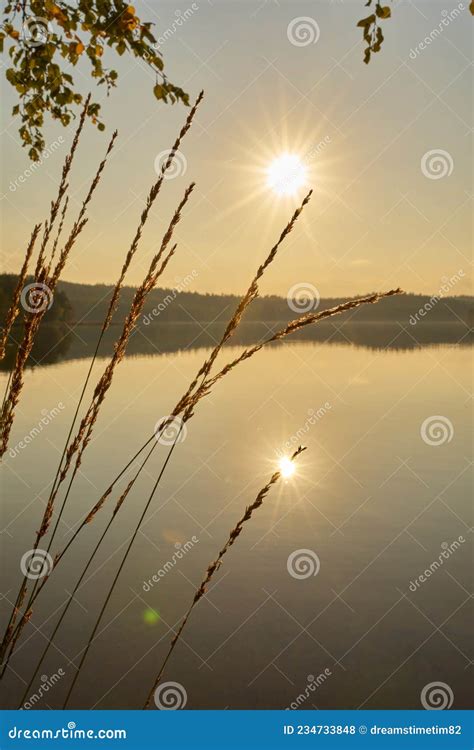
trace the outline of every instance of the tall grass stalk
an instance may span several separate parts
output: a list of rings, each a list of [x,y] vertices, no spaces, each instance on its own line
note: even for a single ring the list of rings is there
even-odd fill
[[[66,603],[65,609],[46,646],[35,672],[36,674],[48,651],[63,619],[79,588],[82,588],[82,581],[110,527],[134,483],[151,456],[156,446],[155,442],[159,435],[152,435],[127,464],[81,523],[75,533],[61,553],[57,554],[55,558],[55,568],[68,550],[82,528],[90,522],[94,517],[112,491],[114,485],[130,467],[143,450],[152,442],[154,443],[142,464],[116,503],[113,514],[109,520],[106,527]],[[366,304],[373,304],[386,297],[401,293],[400,289],[352,300],[319,313],[309,314],[293,321],[260,344],[246,350],[238,357],[226,366],[211,379],[206,381],[200,395],[200,399],[208,394],[212,386],[240,363],[248,359],[269,343],[281,339],[305,326],[347,311]],[[45,578],[41,583],[36,595],[38,595],[49,578]],[[163,423],[162,428],[167,425]]]
[[[77,593],[82,586],[88,584],[89,578],[82,584],[87,572],[91,565],[95,556],[113,521],[113,515],[109,520],[104,530],[98,540],[79,578],[70,594],[65,606],[52,632],[47,639],[45,647],[38,661],[30,680],[26,686],[18,708],[21,709],[30,692],[30,689],[47,655],[57,633],[68,611],[71,604],[75,598]]]
[[[192,399],[192,394],[200,379],[204,381],[221,349],[236,330],[248,305],[258,296],[258,283],[267,268],[274,260],[281,245],[293,228],[300,214],[309,201],[312,191],[310,191],[285,227],[264,261],[259,267],[247,291],[239,303],[220,340],[213,350],[209,358],[205,360],[195,377],[169,417],[169,421],[188,408],[187,419],[192,415],[191,405],[195,405],[196,401]],[[61,471],[60,482],[65,478],[73,456],[78,451],[91,418],[89,410],[79,429],[67,452],[65,465]],[[38,533],[44,536],[50,523],[55,494],[53,500],[48,503],[44,513],[42,527]],[[85,522],[90,522],[101,507],[110,493],[109,488],[90,511]],[[195,112],[203,96],[202,91],[181,132],[179,137],[189,129]],[[125,493],[121,499],[123,501],[141,472],[143,464],[133,480],[128,486]],[[94,395],[103,391],[103,386],[99,382]],[[141,230],[143,223],[143,215],[136,237],[141,235]],[[26,609],[28,615],[32,602],[31,596]],[[56,562],[63,556],[64,551],[56,558]],[[156,190],[152,189],[151,193],[156,196]],[[143,451],[142,446],[137,455]],[[161,428],[166,428],[166,422]],[[133,240],[132,246],[137,245]],[[9,633],[10,640],[13,635]],[[152,441],[153,437],[146,444]]]
[[[69,430],[52,485],[51,494],[55,491],[56,485],[69,441],[71,438],[74,427],[80,408],[92,371],[101,341],[102,336],[99,336],[99,340],[96,347],[89,369],[80,394]],[[110,141],[104,158],[100,164],[90,188],[88,195],[81,209],[81,214],[84,215],[85,207],[91,198],[95,188],[106,165],[107,159],[114,146],[118,134],[115,130]],[[62,228],[67,207],[67,198],[63,210],[60,224],[52,252],[49,266],[50,268],[55,255],[58,241]]]
[[[33,229],[26,251],[24,260],[13,295],[12,299],[0,337],[0,361],[4,358],[6,351],[6,346],[9,334],[14,323],[20,311],[20,303],[21,293],[24,285],[28,270],[29,263],[32,255],[37,238],[41,228],[41,224],[37,224]]]
[[[81,464],[84,453],[91,439],[94,426],[97,420],[102,405],[111,386],[115,369],[124,358],[130,336],[135,327],[138,318],[141,313],[147,297],[166,268],[176,249],[176,245],[166,252],[175,228],[181,217],[181,213],[193,190],[195,184],[191,184],[175,212],[162,242],[159,250],[152,259],[147,273],[142,283],[135,292],[130,309],[123,325],[122,332],[114,347],[114,353],[97,384],[90,405],[80,423],[77,433],[66,453],[66,461],[60,473],[58,484],[46,511],[40,534],[44,536],[48,530],[52,515],[53,504],[58,492],[60,484],[65,480],[73,459],[75,456],[75,464],[66,495],[64,499],[51,537],[50,544],[52,543],[74,479]]]
[[[58,245],[61,237],[69,202],[69,196],[66,196],[64,202],[61,214],[61,218],[53,245],[50,258],[47,267],[47,272],[49,276],[52,264],[55,258]]]
[[[33,604],[54,571],[84,527],[93,521],[108,499],[117,483],[139,458],[139,465],[115,504],[111,517],[89,557],[42,654],[23,697],[22,702],[35,678],[78,590],[89,581],[84,578],[121,508],[156,448],[162,432],[178,417],[180,426],[144,506],[98,615],[65,700],[64,707],[68,704],[92,645],[98,636],[98,629],[114,590],[170,460],[183,426],[191,418],[198,403],[211,392],[212,388],[238,365],[250,358],[264,347],[321,320],[402,292],[398,289],[352,300],[319,313],[310,313],[292,321],[260,343],[246,349],[213,376],[212,371],[220,352],[237,330],[248,307],[259,294],[259,283],[265,272],[275,259],[281,246],[312,196],[310,191],[285,227],[256,273],[225,329],[222,337],[205,360],[169,416],[162,421],[158,432],[147,439],[116,477],[83,519],[64,548],[54,556],[53,569],[41,582],[36,581],[25,605],[27,580],[25,576],[11,614],[0,650],[0,661],[4,661],[3,674],[24,627],[31,617]],[[184,136],[188,131],[203,96],[201,92],[175,142],[157,180],[151,188],[136,231],[114,288],[101,331],[79,399],[33,549],[49,534],[48,553],[51,548],[84,453],[90,443],[100,409],[111,385],[116,367],[125,355],[129,338],[136,325],[147,297],[175,252],[176,244],[168,250],[176,223],[195,185],[189,186],[173,216],[158,252],[153,257],[144,280],[136,291],[112,356],[95,388],[89,405],[73,438],[74,429],[103,337],[117,308],[124,280],[137,249],[151,209],[160,191],[165,175]],[[46,223],[36,269],[36,282],[47,280],[54,291],[71,249],[86,222],[86,210],[116,137],[115,133],[68,238],[51,272],[67,209],[67,177],[83,123],[83,118],[64,166],[57,200],[51,204],[50,218]],[[168,661],[194,606],[203,595],[210,579],[221,563],[221,559],[242,531],[242,526],[262,503],[271,486],[281,477],[276,471],[233,530],[215,562],[211,564],[173,641],[147,700],[148,706]],[[60,221],[50,258],[46,262],[46,250],[63,198],[64,202]],[[70,480],[50,534],[59,489],[68,476]],[[10,404],[16,369],[15,365],[6,406]],[[32,251],[20,273],[24,280]],[[24,356],[23,341],[16,356]],[[305,449],[300,447],[291,458],[295,458]],[[38,330],[31,323],[32,339]],[[30,320],[26,314],[25,329]]]
[[[123,557],[106,596],[103,604],[84,650],[77,670],[67,694],[63,705],[63,709],[67,708],[70,698],[97,632],[99,626],[123,568],[152,500],[155,492],[170,460],[178,441],[174,441],[163,464],[154,486],[133,533],[130,539]],[[179,438],[179,431],[177,436]]]
[[[54,564],[56,568],[60,560],[64,556],[82,528],[91,522],[106,500],[111,493],[114,486],[130,467],[145,448],[153,441],[153,446],[148,452],[143,462],[118,499],[114,508],[113,513],[88,560],[66,603],[59,620],[50,636],[32,677],[26,689],[27,693],[47,654],[70,606],[74,600],[78,590],[88,583],[90,578],[83,583],[84,578],[125,499],[156,447],[156,441],[160,435],[160,431],[157,435],[153,435],[148,440],[131,459],[83,520],[63,550],[55,556]],[[386,293],[376,294],[357,299],[351,300],[338,306],[321,312],[304,316],[293,321],[260,344],[246,350],[238,357],[228,364],[211,379],[205,381],[200,398],[204,397],[217,382],[240,363],[250,358],[266,345],[308,325],[355,308],[364,304],[373,304],[387,296],[400,293],[400,290],[392,290]],[[32,602],[34,602],[49,578],[45,578],[40,585]],[[161,427],[161,432],[166,426],[166,420]]]
[[[15,407],[18,402],[23,385],[23,375],[25,366],[30,354],[36,334],[45,311],[27,313],[25,317],[25,334],[18,350],[8,395],[2,411],[2,448],[4,453],[8,444],[8,439],[13,422]],[[61,251],[57,262],[50,276],[49,270],[52,259],[46,266],[41,259],[41,268],[37,277],[37,283],[45,283],[52,296],[64,268],[70,252],[87,221],[86,216],[87,208],[98,185],[109,154],[113,147],[117,133],[114,133],[108,146],[104,160],[100,164],[92,181],[77,218]],[[28,567],[21,584],[0,648],[0,663],[2,663],[11,637],[15,623],[26,594],[29,569]],[[58,198],[52,206],[49,226],[52,227],[60,202],[59,196],[63,196],[67,186],[66,179],[80,135],[84,119],[82,119],[77,130],[70,153],[66,158]],[[37,549],[39,540],[37,536],[33,550]],[[44,256],[45,244],[41,251]]]
[[[201,91],[196,100],[178,136],[161,168],[159,177],[150,190],[147,199],[137,230],[124,262],[120,277],[115,287],[110,306],[104,324],[106,329],[110,323],[117,306],[119,292],[132,259],[138,247],[139,242],[150,211],[154,203],[160,192],[165,177],[165,173],[171,165],[175,156],[184,137],[189,130],[191,126],[197,110],[204,96],[204,92]]]
[[[248,359],[260,350],[264,345],[283,338],[310,324],[322,319],[330,317],[366,304],[373,304],[385,297],[401,293],[399,289],[349,301],[329,310],[306,315],[292,321],[262,344],[245,351],[241,356],[224,368],[213,378],[208,381],[204,381],[201,387],[188,401],[179,430],[175,437],[169,453],[146,503],[106,597],[94,626],[68,694],[63,709],[67,705],[97,631],[134,541],[146,516],[149,508],[171,456],[172,451],[175,447],[184,423],[193,416],[195,406],[203,396],[208,394],[212,385],[216,383],[242,361]],[[155,445],[150,451],[138,471],[121,496],[114,511],[114,515],[110,520],[112,521],[154,449]],[[302,449],[298,449],[293,458],[297,456]],[[277,481],[272,478],[270,485]],[[200,373],[207,369],[203,366]],[[279,472],[274,476],[279,477]],[[210,362],[211,358],[205,361]]]
[[[171,165],[174,158],[184,137],[190,128],[196,112],[204,94],[201,92],[198,97],[165,160],[162,164],[158,178],[151,187],[134,236],[126,256],[118,279],[115,285],[90,365],[80,396],[69,434],[66,441],[48,503],[53,503],[60,484],[65,478],[71,464],[72,459],[76,452],[80,450],[81,440],[76,437],[71,446],[70,443],[73,430],[79,411],[104,335],[110,324],[118,304],[121,290],[127,273],[139,245],[143,230],[149,216],[150,211],[160,192],[167,171]],[[50,549],[58,525],[58,521],[54,527],[48,550]],[[161,252],[155,260],[155,267],[160,259],[165,248]],[[87,429],[89,441],[92,427]],[[75,469],[74,478],[80,463],[80,459]],[[67,496],[72,484],[73,478],[67,490]],[[66,456],[66,465],[62,464]],[[82,446],[82,453],[86,447]]]
[[[157,675],[143,707],[144,709],[148,708],[156,690],[162,678],[164,671],[188,621],[193,609],[206,592],[206,589],[214,574],[222,564],[222,559],[235,542],[241,533],[243,529],[244,524],[250,520],[253,514],[263,503],[272,486],[278,482],[282,476],[280,471],[275,471],[270,478],[266,485],[260,490],[252,504],[246,507],[244,514],[230,532],[226,542],[219,552],[217,558],[209,564],[205,575],[195,593],[192,601],[175,635],[172,640],[168,651]],[[288,460],[293,461],[307,448],[300,445]]]
[[[69,151],[64,162],[56,199],[51,203],[49,219],[45,223],[42,242],[38,256],[35,272],[35,277],[38,277],[44,264],[44,258],[47,245],[58,213],[63,199],[67,192],[69,186],[67,182],[83,128],[92,94],[89,93],[80,114],[78,125]]]
[[[259,267],[247,291],[240,301],[219,342],[213,350],[210,356],[203,364],[171,416],[175,418],[177,410],[184,411],[187,420],[193,415],[193,407],[195,400],[192,399],[192,394],[200,380],[204,381],[220,351],[225,344],[231,337],[239,325],[246,309],[253,300],[258,296],[259,290],[258,283],[268,267],[274,260],[280,247],[293,228],[300,214],[309,201],[312,194],[311,190],[304,199],[301,205],[297,208],[264,261]],[[66,467],[69,468],[68,458],[73,449],[76,450],[80,440],[84,440],[87,446],[87,432],[84,437],[85,430],[90,421],[93,425],[94,416],[88,412],[82,422],[76,437],[67,453],[66,462]],[[31,616],[32,597],[30,597],[25,613],[15,634],[9,634],[12,645],[10,652],[10,657],[24,626]],[[93,631],[94,635],[100,622],[128,553],[127,551],[106,600],[106,603],[100,613]],[[52,511],[47,507],[44,514],[43,523],[37,536],[41,539],[46,533],[51,519]],[[144,462],[133,479],[129,484],[119,500],[120,507],[143,469]],[[144,515],[152,500],[159,481],[159,479],[145,507]],[[99,399],[103,388],[99,383],[94,394]],[[91,640],[81,661],[79,671],[84,662],[91,644]],[[201,93],[193,109],[197,107],[202,97]],[[77,469],[80,464],[81,452],[76,463]],[[60,480],[65,474],[64,468],[60,476]],[[75,685],[79,672],[73,680]],[[130,548],[135,538],[136,533],[132,538]],[[168,464],[169,456],[164,466]],[[155,445],[149,455],[154,451]],[[169,228],[167,235],[171,233]],[[140,529],[138,525],[136,532]]]
[[[31,678],[25,689],[24,694],[18,707],[21,708],[28,695],[35,678],[44,661],[58,631],[68,611],[70,606],[75,599],[77,592],[86,585],[92,576],[91,576],[84,582],[84,578],[92,563],[115,518],[121,507],[126,495],[123,493],[117,502],[113,512],[106,526],[88,559],[82,572],[74,587],[69,595],[59,619],[49,637]],[[55,567],[69,547],[74,537],[73,537],[60,555],[55,556]],[[44,579],[33,598],[33,602],[39,594],[47,579]],[[80,527],[93,520],[87,516]],[[147,457],[147,461],[151,454],[151,450]],[[135,456],[133,460],[138,456]]]
[[[82,402],[104,334],[110,324],[118,303],[120,293],[125,277],[137,248],[150,211],[160,192],[166,172],[171,165],[182,140],[190,128],[198,107],[204,95],[201,91],[167,157],[161,167],[159,176],[151,188],[135,234],[127,254],[114,290],[89,369],[79,399],[58,467],[36,542],[35,550],[40,539],[47,531],[59,486],[65,478],[74,454],[81,449],[82,437],[78,442],[77,438],[70,444],[72,434]],[[0,648],[0,664],[4,660],[6,649],[11,642],[10,657],[30,610],[34,594],[38,586],[37,580],[26,607],[25,615],[14,633],[13,628],[17,615],[17,611],[24,599],[27,581],[26,575],[22,584]],[[94,409],[93,413],[88,412],[90,419],[81,452],[61,510],[61,516],[84,451],[90,439],[94,422],[97,417],[98,410]],[[159,271],[155,276],[157,264],[166,245],[151,264],[150,269],[154,285],[174,252],[175,247]],[[67,158],[60,185],[59,194],[61,194],[72,159]],[[73,143],[72,153],[74,153],[79,139],[80,129],[77,130]],[[49,552],[59,521],[59,519],[54,528],[48,547]],[[103,401],[105,396],[104,387],[98,397]],[[56,213],[60,202],[56,201],[54,206]],[[179,215],[172,225],[172,230],[179,219]],[[113,133],[112,146],[117,133]],[[120,358],[115,357],[115,365]],[[4,675],[5,665],[0,675]],[[51,219],[48,225],[53,226]]]
[[[23,372],[32,349],[39,326],[48,306],[32,312],[25,311],[23,338],[18,348],[15,362],[8,381],[6,394],[3,400],[2,409],[0,417],[0,459],[7,450],[9,437],[14,419],[16,406],[19,400],[23,384]],[[58,265],[51,278],[48,269],[48,265],[44,263],[44,257],[49,238],[53,228],[62,201],[66,194],[68,187],[67,181],[84,124],[90,100],[89,94],[82,110],[70,150],[66,156],[63,166],[57,195],[55,200],[51,202],[49,217],[44,224],[43,236],[37,260],[34,276],[36,283],[46,285],[48,292],[52,295],[73,243],[77,235],[73,239],[67,251],[62,255],[62,263]],[[20,278],[25,274],[37,236],[34,228],[32,236],[35,239],[32,246],[31,239],[26,252],[25,261],[20,272]],[[9,318],[12,318],[10,328],[19,312],[19,303],[22,289],[16,299],[16,304],[7,317],[7,328]],[[80,222],[78,226],[78,234],[82,229],[84,225]]]
[[[311,190],[304,199],[280,234],[278,239],[257,271],[247,291],[241,299],[220,340],[213,350],[210,356],[206,359],[185,393],[176,406],[167,421],[172,421],[178,414],[183,413],[186,422],[193,414],[193,409],[199,399],[193,392],[201,381],[201,386],[223,346],[231,337],[239,325],[246,309],[258,295],[259,291],[258,283],[269,266],[275,259],[280,247],[295,225],[298,218],[310,199],[312,192]],[[65,465],[61,472],[59,482],[63,481],[71,462],[73,454],[78,451],[82,441],[87,445],[88,431],[88,426],[95,421],[94,403],[91,411],[87,412],[82,421],[79,429],[67,452]],[[37,585],[34,591],[25,609],[25,613],[18,625],[15,632],[9,632],[8,637],[12,645],[9,653],[10,657],[24,626],[31,616],[31,609]],[[44,513],[42,525],[37,535],[37,547],[40,539],[46,534],[50,523],[56,491],[53,495],[52,502],[48,503]],[[119,501],[120,506],[128,495],[148,459],[156,447],[156,442],[145,461],[140,467],[132,481],[127,486]],[[92,520],[108,495],[107,490],[88,515],[88,521]],[[94,394],[99,400],[101,394],[104,390],[104,385],[99,383]],[[82,454],[80,451],[76,463],[76,470],[79,466]],[[202,93],[198,98],[194,108],[194,112],[202,97]],[[106,373],[113,368],[107,367],[103,377],[106,382]],[[171,226],[165,237],[170,236]],[[165,429],[166,421],[160,428]],[[179,217],[180,206],[177,213]]]
[[[202,396],[208,393],[215,384],[217,382],[235,367],[244,361],[249,359],[267,345],[280,340],[308,326],[325,319],[357,308],[364,305],[375,304],[385,298],[405,293],[399,288],[383,292],[377,293],[367,296],[353,299],[331,308],[329,308],[318,313],[309,313],[291,321],[285,326],[260,343],[252,347],[245,349],[239,356],[229,363],[219,372],[214,376],[203,383],[201,391]]]
[[[66,504],[73,482],[81,463],[83,455],[91,439],[93,429],[106,396],[112,382],[116,366],[120,363],[125,355],[128,342],[131,334],[141,313],[147,297],[166,268],[176,249],[176,245],[166,252],[175,228],[181,217],[181,213],[195,187],[192,183],[187,189],[171,220],[158,251],[152,258],[148,271],[142,283],[135,292],[129,312],[124,322],[121,335],[115,345],[114,353],[97,384],[89,407],[79,426],[78,430],[67,451],[65,463],[59,475],[59,479],[46,506],[40,528],[36,535],[35,550],[39,547],[40,540],[47,535],[53,515],[54,504],[60,485],[65,478],[73,457],[76,453],[74,469],[53,530],[47,550],[49,552]],[[8,635],[10,646],[4,669],[10,658],[23,628],[31,616],[31,606],[37,587],[36,583],[25,607],[25,611],[14,633],[10,628]],[[26,593],[27,575],[24,579],[24,589]],[[24,592],[20,590],[20,594],[24,596]]]
[[[279,245],[291,230],[297,218],[309,199],[311,192],[305,199],[281,234],[277,244],[273,247],[264,263],[258,268],[257,273],[238,306],[220,341],[198,372],[196,377],[178,406],[183,413],[183,418],[172,446],[174,448],[184,423],[193,416],[195,406],[199,401],[210,390],[206,386],[205,378],[224,343],[229,339],[240,323],[245,309],[258,294],[258,281],[276,256]],[[119,568],[108,592],[93,629],[67,697],[66,706],[91,646],[107,606],[134,541],[149,508],[170,458],[169,454],[147,501],[141,516],[120,564]],[[129,483],[119,499],[114,515],[122,504],[156,446],[153,446],[133,479]],[[303,326],[302,318],[288,324],[284,329],[273,336],[272,340],[283,337]],[[367,303],[378,301],[381,295],[373,295],[369,298],[365,298],[361,301],[350,301],[344,305],[342,311]],[[199,388],[195,391],[200,375],[204,378]],[[173,415],[177,414],[175,409]],[[331,314],[335,314],[333,309]],[[305,324],[309,324],[309,319]]]
[[[194,407],[202,397],[208,394],[212,386],[239,363],[251,357],[267,344],[280,339],[296,331],[305,326],[322,319],[336,315],[364,304],[375,303],[384,297],[400,293],[400,290],[392,290],[388,293],[376,294],[348,302],[320,313],[309,314],[292,321],[265,341],[249,350],[245,350],[237,359],[227,365],[211,379],[202,381],[201,385],[190,399],[181,399],[180,404],[185,404],[184,415],[184,422],[192,416]],[[117,513],[158,443],[154,442],[145,459],[127,486],[117,502],[112,516],[96,548],[89,559],[83,572],[71,596],[66,604],[66,608],[61,617],[61,622],[71,602],[73,597],[112,523]],[[151,441],[156,441],[157,436],[152,436],[139,450],[120,473],[85,518],[64,550],[55,557],[55,567],[83,526],[91,521],[111,493],[113,486]],[[222,339],[227,340],[234,321],[242,309],[241,302],[236,313],[227,327]],[[209,371],[209,366],[216,358],[211,355],[198,372],[201,376]],[[254,297],[247,292],[243,299],[247,299],[251,301]],[[257,273],[259,279],[262,273],[261,269],[266,267],[267,263],[261,266]],[[223,345],[221,340],[214,349],[220,349]],[[169,420],[162,423],[161,430],[167,426]],[[192,382],[195,386],[198,381],[197,376]],[[188,395],[192,394],[193,388],[187,390]],[[46,582],[47,578],[40,586],[40,591]],[[53,638],[60,624],[54,629]],[[269,257],[275,257],[273,250]],[[112,592],[111,590],[106,600],[108,601]],[[124,560],[119,570],[123,569]],[[178,411],[177,407],[174,412]]]

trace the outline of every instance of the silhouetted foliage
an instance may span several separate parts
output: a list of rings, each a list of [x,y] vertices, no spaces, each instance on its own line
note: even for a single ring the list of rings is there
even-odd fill
[[[381,26],[380,21],[385,20],[391,17],[391,10],[389,6],[382,6],[378,0],[376,0],[374,10],[369,16],[360,20],[357,25],[363,29],[363,37],[367,44],[364,55],[364,61],[367,65],[371,58],[372,53],[380,51],[384,38]],[[373,0],[368,0],[365,7],[372,6]]]
[[[390,6],[381,4],[379,0],[368,0],[365,5],[372,8],[374,12],[359,21],[357,26],[363,29],[363,38],[367,44],[364,53],[364,61],[367,65],[370,62],[372,54],[380,51],[384,38],[381,22],[391,17],[391,10]],[[474,16],[474,0],[471,0],[470,7],[470,11]]]

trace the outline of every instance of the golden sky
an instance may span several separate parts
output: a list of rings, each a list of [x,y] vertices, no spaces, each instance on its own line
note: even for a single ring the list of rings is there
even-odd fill
[[[354,25],[366,12],[363,1],[331,2],[205,0],[177,2],[136,2],[138,16],[156,22],[156,36],[168,31],[161,47],[168,76],[195,97],[202,87],[206,94],[192,130],[183,143],[177,177],[167,181],[144,234],[142,245],[130,272],[129,283],[139,283],[146,263],[187,184],[194,179],[198,185],[176,234],[179,250],[162,281],[168,287],[192,276],[188,289],[203,292],[243,292],[256,267],[309,187],[315,189],[312,200],[266,279],[261,292],[285,295],[295,283],[310,282],[323,296],[358,293],[401,285],[406,290],[433,294],[444,280],[463,269],[464,279],[453,288],[453,294],[471,294],[469,262],[472,239],[472,166],[471,17],[466,9],[445,23],[446,13],[459,5],[425,1],[395,5],[392,18],[384,24],[385,45],[366,67],[360,30]],[[132,237],[161,152],[169,148],[187,113],[184,107],[158,104],[152,96],[153,77],[143,64],[124,58],[115,63],[119,73],[118,87],[107,100],[102,90],[93,92],[103,103],[104,134],[88,126],[73,169],[72,194],[76,212],[112,129],[118,127],[119,139],[92,207],[91,219],[63,276],[67,280],[94,283],[115,281]],[[16,121],[9,116],[14,100],[10,87],[2,81],[2,202],[4,270],[17,272],[32,224],[46,215],[73,131],[48,124],[45,139],[51,152],[31,175],[25,151],[20,148]],[[304,166],[301,184],[292,195],[282,195],[268,184],[268,166],[284,153],[295,155]],[[75,72],[76,82],[85,93],[92,85],[85,67]]]

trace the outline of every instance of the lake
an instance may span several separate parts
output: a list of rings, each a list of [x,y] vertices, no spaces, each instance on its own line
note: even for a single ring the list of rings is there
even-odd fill
[[[301,708],[420,708],[422,690],[432,682],[443,682],[455,708],[468,708],[472,676],[471,485],[471,351],[464,326],[410,327],[356,324],[321,327],[310,335],[266,349],[231,373],[197,408],[184,440],[178,443],[116,587],[71,699],[71,708],[141,708],[168,648],[171,638],[206,571],[239,518],[278,465],[278,458],[301,443],[306,446],[293,477],[276,485],[247,524],[194,611],[163,677],[180,685],[188,709]],[[28,371],[2,475],[2,615],[5,620],[20,581],[20,558],[32,546],[98,332],[90,326],[68,332],[68,346],[46,331],[41,364]],[[129,355],[118,368],[60,525],[53,552],[62,548],[85,513],[153,430],[157,420],[169,413],[206,356],[216,334],[212,326],[168,326],[140,329],[132,339]],[[168,450],[159,444],[113,524],[90,570],[90,580],[79,590],[30,693],[35,694],[42,679],[54,682],[33,705],[38,708],[60,707],[101,604]],[[15,708],[60,611],[114,508],[112,499],[82,532],[44,588],[2,684],[3,707]],[[220,355],[224,362],[266,329],[254,324]],[[46,414],[48,423],[36,437],[30,434]],[[100,358],[94,371],[97,379],[107,360]],[[103,351],[111,348],[113,328]]]

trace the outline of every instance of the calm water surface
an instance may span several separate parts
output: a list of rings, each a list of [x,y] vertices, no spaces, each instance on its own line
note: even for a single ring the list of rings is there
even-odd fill
[[[300,698],[301,708],[419,708],[422,688],[439,680],[451,687],[456,708],[468,707],[472,652],[470,461],[471,456],[470,347],[445,343],[388,345],[382,328],[368,341],[346,342],[340,333],[329,341],[301,340],[265,350],[233,373],[196,410],[185,440],[177,447],[113,595],[71,701],[71,708],[140,708],[169,645],[171,633],[188,606],[209,562],[215,558],[229,531],[275,469],[278,453],[302,441],[308,448],[299,461],[297,476],[277,486],[247,525],[194,613],[167,669],[166,679],[181,683],[188,696],[187,708],[283,708]],[[2,496],[3,618],[20,582],[19,557],[31,547],[89,360],[94,331],[78,329],[67,359],[29,371],[3,471]],[[61,523],[56,549],[64,547],[78,521],[152,431],[157,420],[170,411],[209,351],[209,338],[197,347],[157,353],[142,340],[118,369]],[[168,449],[160,445],[125,503],[96,559],[89,582],[79,591],[40,673],[48,677],[62,669],[65,674],[36,707],[60,707],[103,598]],[[3,683],[3,705],[15,707],[64,602],[111,514],[112,502],[84,530],[46,586]],[[288,558],[295,550],[308,550],[320,565],[317,575],[295,577],[288,571]],[[443,417],[442,437],[431,435],[432,445],[422,439],[420,429],[426,419]],[[18,447],[45,413],[57,408],[59,413],[25,448]],[[446,555],[423,582],[415,582],[445,551]],[[167,573],[151,586],[146,583],[166,566]],[[316,690],[307,689],[312,679],[325,672]],[[227,347],[223,361],[241,350]]]

